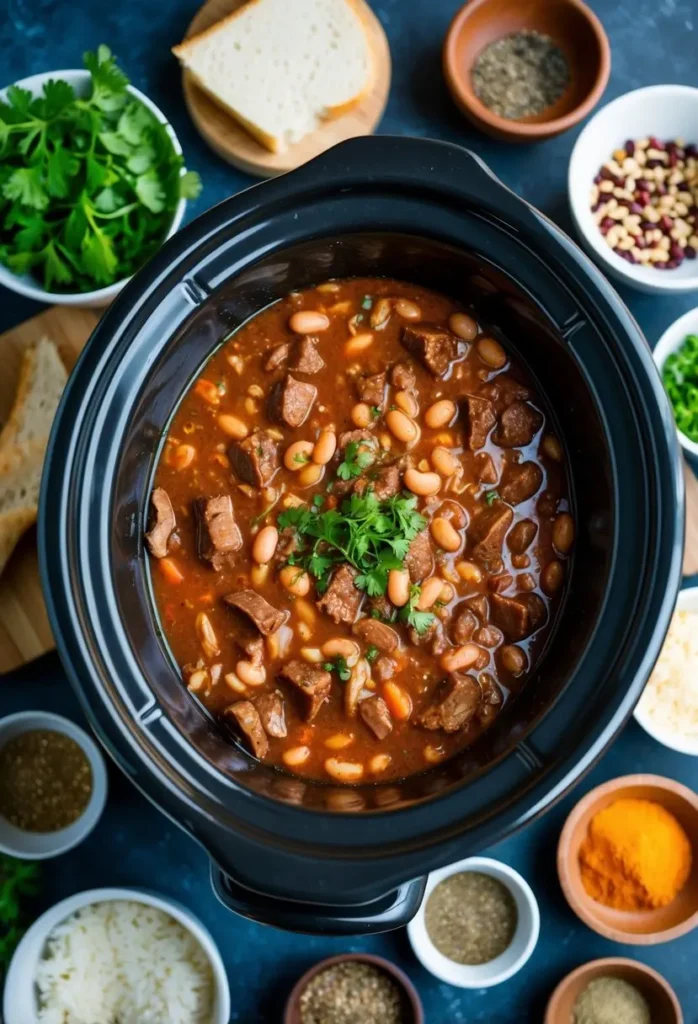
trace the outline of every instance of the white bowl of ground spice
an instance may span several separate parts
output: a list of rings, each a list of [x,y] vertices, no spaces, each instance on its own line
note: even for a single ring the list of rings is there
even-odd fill
[[[408,926],[408,935],[415,954],[427,970],[447,983],[466,988],[485,988],[504,982],[520,970],[531,956],[539,937],[540,919],[538,904],[531,888],[520,874],[504,863],[487,857],[471,857],[430,874],[420,910]]]
[[[0,851],[26,860],[37,860],[53,857],[72,849],[90,833],[101,816],[107,796],[107,777],[104,759],[95,742],[75,723],[58,715],[40,711],[29,711],[0,718]]]

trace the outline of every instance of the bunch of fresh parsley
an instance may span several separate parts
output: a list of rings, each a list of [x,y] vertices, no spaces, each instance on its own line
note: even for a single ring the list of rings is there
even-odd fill
[[[332,571],[338,564],[348,563],[358,571],[354,584],[373,598],[386,594],[389,570],[402,568],[411,542],[426,526],[426,520],[417,510],[417,496],[399,494],[380,502],[369,488],[363,495],[353,494],[338,508],[321,511],[325,499],[316,494],[312,507],[300,506],[286,510],[277,517],[280,528],[291,527],[295,532],[299,545],[288,560],[290,564],[298,565],[315,577],[317,589],[321,593],[327,589]],[[433,613],[417,612],[416,604],[419,594],[418,590],[412,596],[402,619],[423,634],[433,620]]]
[[[175,152],[169,132],[145,106],[127,91],[128,80],[105,45],[93,53],[84,54],[84,63],[92,78],[88,96],[79,98],[70,84],[60,79],[45,82],[42,94],[34,99],[29,91],[12,85],[7,91],[7,102],[0,103],[0,261],[17,274],[32,273],[47,291],[78,292],[94,290],[131,276],[162,244],[180,197],[193,198],[200,192],[200,180],[194,172],[181,175],[182,157]]]
[[[27,921],[27,916],[22,904],[25,899],[36,895],[39,887],[39,868],[35,863],[25,862],[0,853],[0,974],[7,968],[15,948],[24,932]]]

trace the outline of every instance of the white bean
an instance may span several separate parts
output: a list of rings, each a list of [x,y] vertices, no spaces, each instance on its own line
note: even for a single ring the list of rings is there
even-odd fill
[[[330,326],[330,321],[326,314],[317,311],[306,310],[296,312],[290,317],[289,324],[290,329],[295,333],[300,334],[312,334],[326,330]]]
[[[255,538],[252,549],[252,558],[260,565],[268,563],[274,555],[278,542],[279,536],[277,528],[271,525],[262,528]]]
[[[421,472],[412,468],[405,470],[404,479],[404,483],[408,489],[419,496],[429,496],[437,493],[441,486],[441,478],[437,473],[431,472]]]

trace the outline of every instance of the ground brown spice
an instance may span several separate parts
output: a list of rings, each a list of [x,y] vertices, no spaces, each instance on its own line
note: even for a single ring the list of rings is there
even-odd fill
[[[72,738],[54,730],[32,730],[20,734],[7,742],[0,750],[0,813],[14,826],[30,832],[53,832],[69,826],[80,817],[89,802],[93,783],[90,763],[82,749]]]
[[[495,878],[479,872],[462,872],[446,878],[436,886],[430,895],[425,910],[425,925],[432,942],[441,953],[457,964],[478,965],[489,962],[506,951],[514,936],[518,918],[516,904],[509,890]]]
[[[383,972],[370,964],[354,961],[346,961],[326,968],[311,979],[300,996],[300,1014],[301,1024],[407,1024],[407,1018],[404,1014],[402,994],[394,982]]]
[[[649,1005],[642,994],[632,985],[621,979],[609,976],[594,979],[582,990],[573,1007],[573,1024],[651,1024],[651,1013]]]
[[[558,101],[569,84],[570,78],[569,66],[563,53],[550,37],[534,30],[526,30],[500,38],[487,46],[476,60],[472,73],[473,89],[482,103],[499,116],[515,120],[539,114]]]

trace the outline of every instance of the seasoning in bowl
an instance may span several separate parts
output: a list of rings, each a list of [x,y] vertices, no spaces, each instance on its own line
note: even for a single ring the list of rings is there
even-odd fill
[[[619,978],[610,976],[596,978],[583,988],[573,1006],[572,1024],[651,1024],[651,1013],[649,1005],[640,991],[628,982]]]
[[[489,44],[476,59],[472,72],[473,88],[479,100],[494,113],[509,120],[518,120],[540,114],[561,98],[570,81],[569,65],[563,53],[550,36],[534,30],[524,30],[504,37]]]
[[[312,977],[301,994],[299,1002],[301,1024],[408,1024],[404,1014],[402,994],[394,981],[384,972],[370,964],[351,960],[332,964]]]
[[[592,818],[587,835],[581,845],[579,855],[582,883],[589,896],[606,906],[628,911],[641,911],[665,906],[671,903],[686,883],[692,867],[692,851],[690,841],[679,821],[660,804],[646,799],[621,798],[601,810]]]
[[[675,269],[686,259],[694,259],[698,253],[698,146],[685,144],[681,138],[665,142],[653,137],[647,137],[636,140],[627,140],[623,148],[616,150],[595,176],[590,195],[590,205],[596,222],[609,247],[628,262],[658,269]]]
[[[0,750],[0,813],[15,827],[34,833],[50,833],[69,827],[83,814],[90,800],[93,784],[90,762],[79,744],[62,732],[51,730],[30,730],[13,737]]]
[[[677,351],[668,356],[662,368],[662,380],[672,406],[677,427],[687,438],[698,443],[698,334],[689,334]],[[690,627],[685,623],[685,630],[679,622],[675,629],[676,634],[684,634],[686,639],[695,636],[694,630],[696,615],[680,611],[678,615],[687,616],[690,621]],[[693,727],[698,729],[698,706],[694,706]],[[691,683],[695,677],[695,661],[694,659],[690,677]],[[668,636],[659,662],[670,645]],[[694,688],[694,696],[698,705],[698,689]],[[672,630],[677,619],[676,615],[672,624]],[[653,678],[657,673],[658,665],[653,674]],[[681,720],[676,723],[680,728]],[[671,643],[672,649],[677,645]],[[649,683],[646,691],[650,689]]]
[[[504,953],[513,940],[518,920],[516,903],[509,889],[495,877],[476,871],[467,871],[451,875],[435,886],[428,899],[425,910],[425,926],[431,941],[441,954],[456,963],[473,966],[487,963]]]

